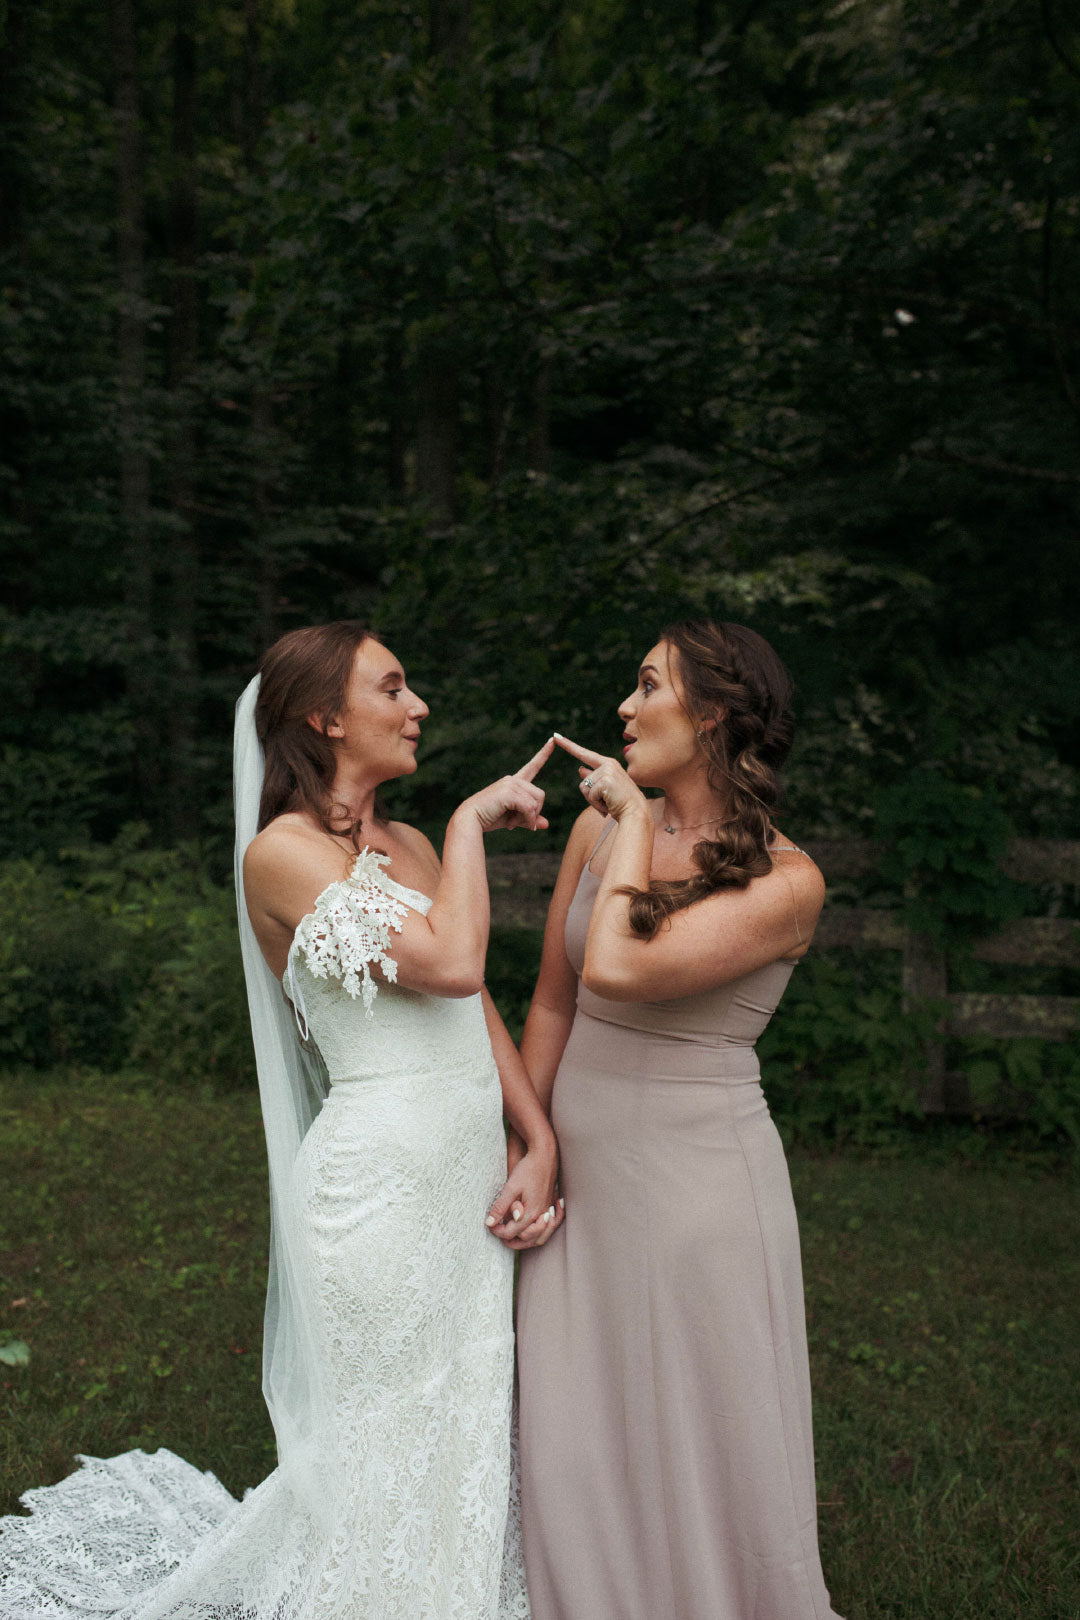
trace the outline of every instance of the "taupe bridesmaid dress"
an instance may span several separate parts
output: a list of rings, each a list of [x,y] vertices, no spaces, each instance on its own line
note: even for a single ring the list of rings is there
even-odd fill
[[[818,1554],[810,1391],[798,1229],[784,1153],[762,1092],[754,1045],[782,997],[794,964],[781,960],[712,991],[665,1002],[611,1002],[579,986],[576,1018],[554,1085],[553,1112],[569,1219],[546,1247],[522,1253],[518,1306],[523,1531],[532,1620],[835,1620]],[[565,924],[567,954],[580,975],[589,920],[600,881],[586,865]]]

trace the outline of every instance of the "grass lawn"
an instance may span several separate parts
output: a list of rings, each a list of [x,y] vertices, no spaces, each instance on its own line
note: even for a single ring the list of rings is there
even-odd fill
[[[873,1160],[797,1155],[791,1164],[802,1224],[815,1399],[822,1555],[835,1606],[849,1620],[998,1620],[1078,1620],[1080,1611],[1076,1484],[1080,1450],[1080,1184],[1059,1172],[902,1157]],[[258,1481],[273,1465],[272,1435],[258,1389],[266,1214],[262,1133],[255,1096],[210,1097],[142,1090],[133,1084],[84,1075],[0,1083],[0,1332],[29,1344],[29,1366],[0,1367],[4,1420],[0,1444],[0,1511],[13,1511],[19,1492],[70,1472],[74,1455],[164,1445],[219,1475],[235,1492]]]

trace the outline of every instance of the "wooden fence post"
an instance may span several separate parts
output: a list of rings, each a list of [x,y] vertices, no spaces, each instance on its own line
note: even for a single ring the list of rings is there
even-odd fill
[[[905,1012],[918,1010],[919,1003],[929,1000],[945,1001],[948,991],[947,965],[944,952],[931,937],[907,930],[904,936],[902,963],[902,984]],[[925,1087],[921,1101],[926,1112],[943,1112],[946,1106],[946,1050],[944,1041],[946,1021],[944,1013],[934,1022],[934,1034],[923,1044],[926,1068]]]

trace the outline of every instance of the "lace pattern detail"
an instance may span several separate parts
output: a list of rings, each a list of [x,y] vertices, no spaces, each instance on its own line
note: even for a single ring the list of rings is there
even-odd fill
[[[313,912],[304,917],[298,926],[290,953],[290,972],[293,953],[300,951],[312,976],[323,979],[331,976],[341,980],[344,991],[355,1000],[360,995],[367,1015],[371,1018],[377,988],[370,969],[375,964],[390,982],[397,982],[397,965],[390,953],[392,931],[400,933],[407,913],[407,904],[390,892],[390,881],[382,871],[391,858],[364,846],[346,880],[332,884],[319,896]],[[394,884],[401,893],[411,893]]]
[[[512,1256],[486,1229],[483,1217],[507,1170],[500,1087],[479,997],[438,998],[396,985],[387,951],[408,907],[423,912],[432,901],[384,876],[385,858],[364,851],[351,877],[330,887],[298,931],[293,959],[310,995],[312,1031],[334,1082],[292,1165],[290,1192],[298,1223],[297,1265],[303,1277],[313,1342],[330,1407],[331,1430],[316,1440],[326,1496],[318,1523],[281,1468],[236,1503],[218,1482],[167,1451],[90,1460],[61,1484],[27,1493],[28,1517],[0,1521],[0,1620],[528,1620],[511,1418],[513,1365]],[[388,979],[377,997],[365,974],[378,961]]]

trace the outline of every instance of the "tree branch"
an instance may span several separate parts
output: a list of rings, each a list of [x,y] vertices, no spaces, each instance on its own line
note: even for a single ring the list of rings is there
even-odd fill
[[[1050,10],[1050,0],[1039,0],[1044,32],[1052,49],[1068,72],[1080,80],[1080,65],[1073,61],[1059,41],[1056,36]]]
[[[907,452],[913,459],[962,465],[989,472],[1018,479],[1080,485],[1080,474],[1058,469],[1038,468],[1005,462],[996,458],[970,455],[935,446],[925,449],[910,447]]]

